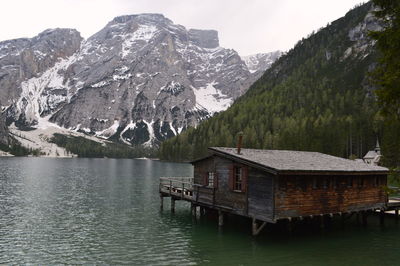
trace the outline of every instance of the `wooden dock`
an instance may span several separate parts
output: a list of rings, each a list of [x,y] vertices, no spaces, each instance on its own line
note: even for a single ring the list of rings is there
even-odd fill
[[[175,201],[179,200],[183,200],[191,203],[191,210],[193,215],[196,216],[198,206],[200,209],[200,214],[204,213],[205,208],[211,208],[217,210],[219,215],[218,223],[221,227],[224,222],[224,216],[223,212],[228,212],[230,211],[222,206],[218,206],[214,204],[205,204],[199,201],[199,191],[203,185],[194,184],[194,178],[190,177],[161,177],[160,180],[159,190],[161,203],[161,210],[164,206],[163,199],[165,197],[171,197],[171,212],[175,212]],[[215,189],[212,189],[210,193],[211,198],[213,193],[215,194]]]

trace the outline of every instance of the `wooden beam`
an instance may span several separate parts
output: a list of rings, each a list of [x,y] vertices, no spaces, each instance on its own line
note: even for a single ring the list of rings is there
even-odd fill
[[[218,212],[218,226],[221,227],[223,226],[224,222],[224,214],[220,209]]]
[[[171,198],[171,212],[174,213],[175,211],[175,200],[172,196]]]
[[[257,225],[257,221],[254,217],[252,220],[252,234],[253,236],[257,236],[266,225],[268,223],[264,221],[260,226]]]

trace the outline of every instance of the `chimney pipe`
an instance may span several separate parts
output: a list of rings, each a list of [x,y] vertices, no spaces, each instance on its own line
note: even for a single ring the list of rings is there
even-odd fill
[[[237,154],[240,154],[241,152],[242,141],[243,137],[243,133],[241,132],[239,132],[238,135],[237,151]]]

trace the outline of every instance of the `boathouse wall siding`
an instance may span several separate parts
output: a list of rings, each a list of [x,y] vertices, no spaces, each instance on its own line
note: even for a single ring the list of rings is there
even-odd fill
[[[275,222],[280,219],[342,213],[347,213],[384,208],[387,202],[385,190],[383,188],[387,183],[387,172],[377,173],[368,172],[362,173],[356,171],[336,172],[322,171],[316,174],[316,171],[306,172],[291,171],[271,173],[272,172],[258,167],[254,164],[230,158],[223,155],[215,154],[209,157],[193,162],[194,170],[193,203],[208,207],[257,219],[268,222]],[[242,191],[234,191],[231,183],[235,167],[242,167],[245,174]],[[209,186],[207,179],[209,171],[215,173],[215,187]]]
[[[210,172],[215,172],[214,157],[210,157],[203,160],[199,161],[194,164],[194,185],[195,183],[194,192],[194,199],[198,202],[209,205],[215,205],[214,197],[213,193],[214,193],[213,189],[206,186],[205,183],[205,179],[209,171]]]
[[[247,215],[247,192],[240,192],[232,191],[229,185],[230,172],[234,161],[216,156],[214,156],[194,163],[194,180],[195,186],[194,193],[194,197],[197,202],[222,208],[241,215]],[[206,186],[205,180],[209,172],[216,172],[216,188],[211,188]],[[239,165],[236,162],[235,165]]]
[[[375,185],[374,177],[370,176],[336,176],[322,177],[328,180],[339,180],[336,186],[330,181],[325,188],[320,187],[318,188],[313,187],[313,178],[322,178],[311,175],[309,176],[296,176],[279,176],[279,184],[285,184],[276,186],[275,201],[275,219],[280,219],[290,217],[308,216],[318,214],[328,214],[352,212],[384,207],[386,200],[386,196],[382,186],[386,184],[386,175],[378,176],[381,180],[379,185]],[[362,187],[358,186],[357,180],[361,178],[364,179]],[[348,178],[351,178],[351,185],[349,187]],[[299,186],[300,182],[304,185]]]
[[[232,209],[232,211],[239,214],[246,215],[247,209],[247,196],[245,192],[236,192],[232,190],[229,186],[229,181],[231,173],[232,166],[234,162],[228,159],[223,158],[215,156],[215,162],[216,170],[218,174],[218,188],[216,191],[216,202],[218,205],[225,206]]]
[[[248,181],[248,216],[264,221],[273,221],[274,215],[274,175],[259,170],[254,168],[250,168],[249,172]]]

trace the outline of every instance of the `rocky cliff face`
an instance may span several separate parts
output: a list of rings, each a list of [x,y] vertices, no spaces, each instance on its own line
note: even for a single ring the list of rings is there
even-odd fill
[[[71,130],[79,131],[104,138],[110,138],[129,144],[157,145],[160,141],[175,135],[190,126],[195,126],[202,120],[229,107],[235,98],[243,94],[259,75],[252,72],[236,52],[219,46],[218,33],[213,30],[188,30],[159,14],[142,14],[117,17],[106,25],[102,30],[83,42],[77,31],[66,29],[49,30],[32,39],[20,39],[0,43],[0,98],[9,105],[7,112],[9,124],[13,122],[20,127],[46,127],[50,122]],[[259,68],[269,67],[264,65]]]
[[[245,62],[250,72],[254,74],[255,73],[260,75],[258,76],[261,76],[265,70],[270,68],[273,63],[283,54],[280,50],[268,53],[262,53],[246,56],[242,56],[243,61]]]
[[[79,49],[82,39],[80,35],[76,30],[70,29],[55,29],[51,30],[47,30],[35,37],[30,39],[17,39],[0,42],[0,100],[4,106],[10,105],[20,97],[22,89],[21,82],[40,75],[44,71],[54,66],[56,62],[62,58],[67,58],[75,53]]]

